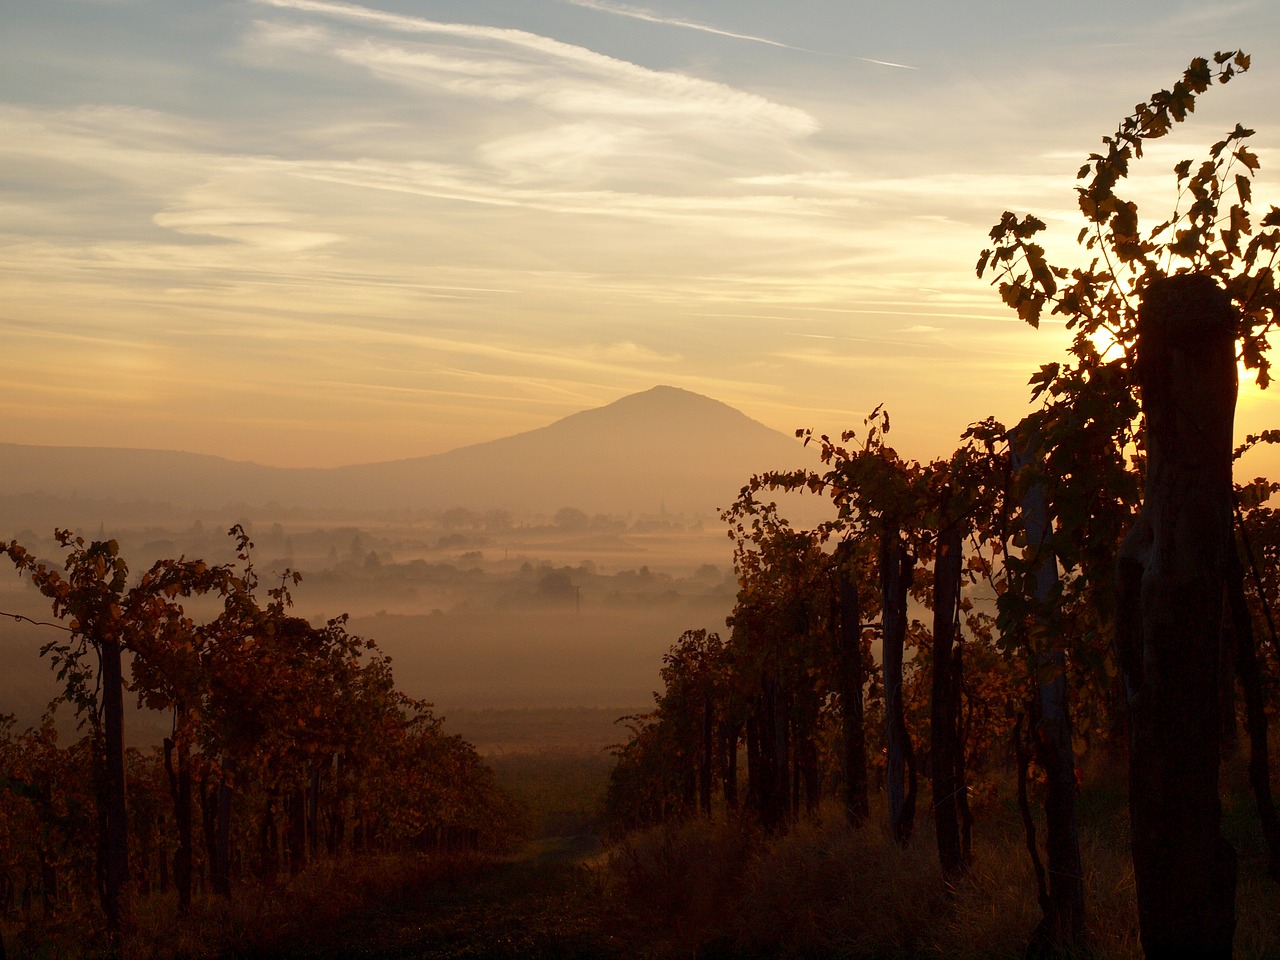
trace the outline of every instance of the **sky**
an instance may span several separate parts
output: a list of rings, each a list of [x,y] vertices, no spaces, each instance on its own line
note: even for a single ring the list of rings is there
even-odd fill
[[[1178,0],[902,0],[875,4],[854,0],[366,0],[4,0],[0,22],[0,442],[177,449],[281,466],[327,466],[425,455],[518,432],[662,383],[714,396],[778,430],[854,428],[880,402],[892,412],[892,443],[910,457],[947,455],[967,424],[992,414],[1010,423],[1024,413],[1029,375],[1063,353],[1062,327],[1022,325],[973,267],[1001,211],[1033,212],[1050,223],[1050,251],[1073,256],[1076,169],[1135,104],[1177,79],[1191,57],[1243,47],[1254,59],[1249,73],[1204,95],[1187,129],[1149,149],[1130,190],[1162,219],[1174,200],[1172,167],[1241,122],[1257,130],[1257,207],[1280,202],[1280,5],[1272,0],[1186,3]],[[1246,383],[1236,418],[1242,432],[1280,425],[1280,386],[1262,394]]]

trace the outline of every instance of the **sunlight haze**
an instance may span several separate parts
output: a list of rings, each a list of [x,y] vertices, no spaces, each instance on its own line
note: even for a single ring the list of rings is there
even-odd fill
[[[1026,328],[972,270],[991,224],[1008,208],[1048,219],[1051,249],[1070,257],[1076,168],[1135,102],[1175,80],[1191,57],[1241,47],[1254,56],[1250,73],[1203,96],[1188,128],[1152,149],[1133,190],[1149,223],[1173,203],[1172,165],[1241,123],[1255,128],[1262,170],[1253,191],[1260,211],[1279,199],[1280,7],[1272,3],[927,3],[532,0],[493,2],[243,0],[174,4],[133,0],[18,0],[0,13],[0,375],[5,377],[0,442],[179,449],[278,466],[333,466],[432,454],[530,429],[661,382],[716,398],[779,430],[854,428],[881,401],[894,414],[894,442],[910,457],[946,455],[967,423],[988,415],[1017,420],[1035,367],[1061,356],[1061,327]],[[1246,387],[1237,420],[1242,431],[1274,426],[1275,398]]]

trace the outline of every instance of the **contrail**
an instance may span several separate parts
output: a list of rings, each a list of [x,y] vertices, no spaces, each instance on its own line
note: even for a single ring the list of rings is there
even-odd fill
[[[908,65],[866,57],[837,54],[795,46],[763,37],[729,31],[693,21],[677,18],[662,16],[644,9],[625,5],[604,3],[600,0],[563,0],[572,5],[659,24],[679,27],[800,52],[851,59],[893,68],[914,70],[919,68]]]

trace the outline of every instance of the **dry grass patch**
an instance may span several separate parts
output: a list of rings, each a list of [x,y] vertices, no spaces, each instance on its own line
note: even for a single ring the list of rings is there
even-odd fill
[[[978,813],[971,874],[950,891],[942,881],[930,819],[920,818],[913,842],[903,850],[886,834],[883,811],[875,811],[862,830],[849,829],[837,805],[823,806],[820,817],[801,822],[785,835],[771,837],[733,823],[694,821],[657,828],[636,835],[613,850],[609,868],[615,895],[647,919],[636,956],[730,960],[768,958],[1022,958],[1040,917],[1035,881],[1019,822],[1012,811],[998,804]],[[1141,957],[1132,866],[1123,821],[1110,811],[1082,828],[1082,856],[1085,864],[1086,918],[1091,960],[1137,960]],[[1280,958],[1280,916],[1276,910],[1278,887],[1265,876],[1257,859],[1242,849],[1235,955],[1242,959]]]
[[[178,918],[175,894],[143,896],[132,907],[128,931],[113,956],[123,960],[201,960],[213,957],[276,957],[324,945],[332,933],[349,918],[437,882],[471,872],[483,861],[476,858],[427,856],[405,854],[321,860],[297,876],[271,884],[245,883],[237,886],[232,900],[203,895],[195,897],[189,917]],[[94,905],[85,905],[79,910],[68,910],[26,932],[13,925],[4,930],[10,958],[55,958],[70,960],[103,956],[101,924]]]

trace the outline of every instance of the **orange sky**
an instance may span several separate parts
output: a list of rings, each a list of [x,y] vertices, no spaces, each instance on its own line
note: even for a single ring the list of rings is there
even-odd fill
[[[677,0],[642,7],[584,0],[348,4],[315,0],[239,0],[159,7],[143,0],[65,0],[6,10],[0,41],[0,368],[0,441],[183,449],[278,465],[330,465],[422,455],[531,428],[664,382],[716,397],[781,430],[849,428],[881,401],[894,413],[894,442],[910,456],[945,455],[967,423],[990,414],[1016,420],[1034,368],[1061,355],[1063,330],[1026,328],[972,272],[988,229],[1006,207],[1038,213],[1064,255],[1080,223],[1074,209],[1074,171],[1131,105],[1175,79],[1191,56],[1243,45],[1255,56],[1250,74],[1205,96],[1189,129],[1151,149],[1132,192],[1160,219],[1173,201],[1172,165],[1240,122],[1258,128],[1258,207],[1280,201],[1280,8],[1271,2],[1032,5],[1011,2],[864,5],[822,0],[780,4]],[[1238,413],[1242,431],[1276,426],[1276,395],[1245,388]]]

